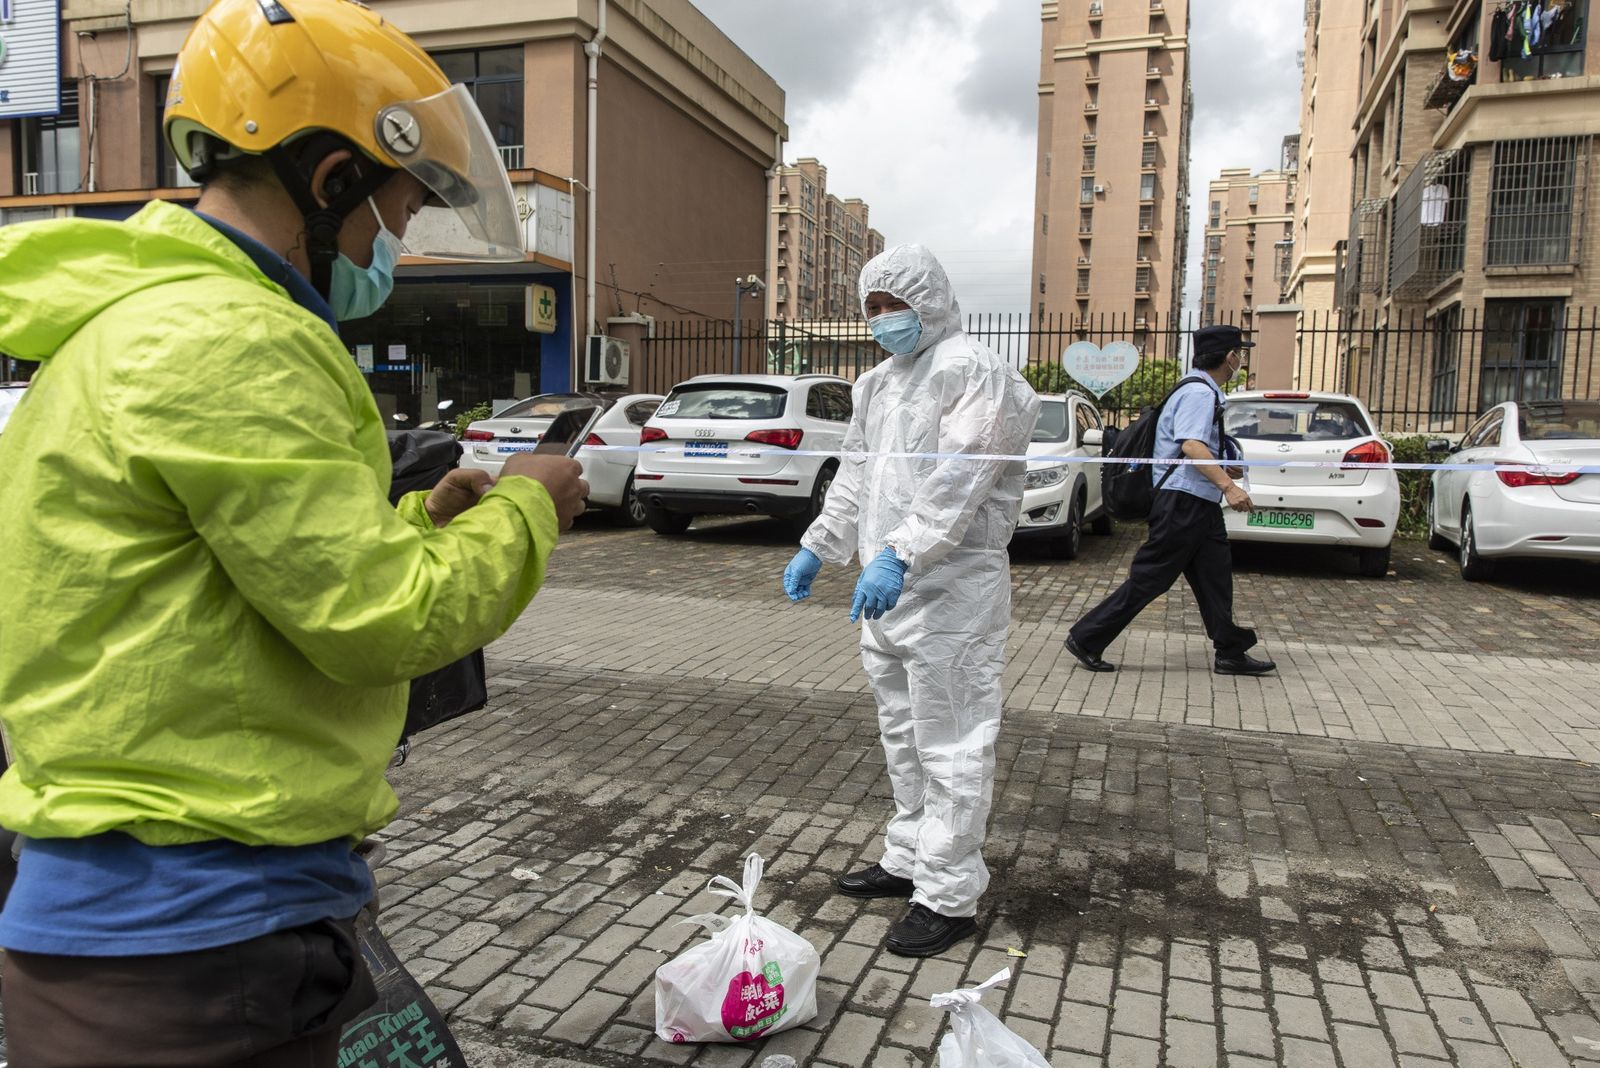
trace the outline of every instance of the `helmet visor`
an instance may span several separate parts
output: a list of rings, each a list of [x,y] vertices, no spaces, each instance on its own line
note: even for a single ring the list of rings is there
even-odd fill
[[[410,221],[404,236],[408,250],[419,256],[462,260],[521,261],[525,254],[524,228],[499,150],[468,87],[458,84],[445,91],[423,99],[390,105],[378,113],[375,128],[378,143],[406,171],[426,185],[433,195],[428,206]]]

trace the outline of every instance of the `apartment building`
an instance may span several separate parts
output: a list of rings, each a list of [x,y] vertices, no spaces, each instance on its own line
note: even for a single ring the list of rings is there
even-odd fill
[[[1298,189],[1287,302],[1313,315],[1325,314],[1336,307],[1337,247],[1347,235],[1351,205],[1351,152],[1354,136],[1353,128],[1361,93],[1361,66],[1353,60],[1359,53],[1370,0],[1306,0],[1300,131],[1292,138],[1297,160]]]
[[[1203,280],[1202,323],[1229,322],[1250,330],[1257,306],[1282,304],[1288,292],[1292,262],[1292,232],[1297,191],[1297,174],[1288,168],[1254,174],[1247,168],[1226,169],[1208,187]],[[1299,158],[1286,149],[1285,163]]]
[[[1038,288],[1034,298],[1040,318],[1053,315],[1075,324],[1127,322],[1138,345],[1158,315],[1175,315],[1181,310],[1188,224],[1188,179],[1192,106],[1188,44],[1190,0],[1047,0],[1042,5],[1042,47],[1033,270]]]
[[[524,215],[529,253],[521,264],[449,264],[402,259],[394,295],[377,316],[345,324],[342,333],[385,411],[416,417],[446,397],[461,405],[583,385],[585,339],[663,318],[728,318],[733,277],[764,273],[770,256],[769,182],[787,134],[784,91],[687,0],[484,0],[473,5],[437,0],[368,0],[369,6],[418,39],[453,80],[470,86],[498,142]],[[49,108],[9,109],[0,98],[0,226],[68,214],[122,220],[153,198],[191,204],[198,193],[175,163],[160,133],[169,74],[187,31],[208,0],[174,0],[126,7],[122,0],[75,0],[65,7],[47,49],[12,35],[0,95],[16,97],[23,70],[52,70]]]
[[[863,265],[886,248],[883,235],[870,227],[870,208],[859,198],[845,200],[827,191],[827,168],[814,158],[807,157],[778,170],[777,197],[773,209],[777,230],[770,274],[776,281],[769,299],[769,318],[842,321],[863,318],[856,286]]]
[[[1539,37],[1523,33],[1522,4],[1483,0],[1384,0],[1366,12],[1358,55],[1361,91],[1352,156],[1355,194],[1342,253],[1339,304],[1346,317],[1381,329],[1351,331],[1346,354],[1350,380],[1379,395],[1424,383],[1418,425],[1443,427],[1505,400],[1594,395],[1594,309],[1600,305],[1600,221],[1593,212],[1596,134],[1600,132],[1600,44],[1588,32],[1591,0],[1544,1]],[[1398,326],[1420,341],[1401,345],[1389,331]]]

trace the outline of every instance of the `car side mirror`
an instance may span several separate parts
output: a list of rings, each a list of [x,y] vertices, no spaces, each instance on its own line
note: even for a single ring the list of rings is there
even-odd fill
[[[1081,442],[1084,447],[1099,447],[1103,445],[1104,437],[1104,433],[1102,429],[1096,428],[1091,428],[1083,431],[1081,437]]]
[[[1427,440],[1425,448],[1428,453],[1434,455],[1447,455],[1455,449],[1451,442],[1446,439],[1439,438]]]

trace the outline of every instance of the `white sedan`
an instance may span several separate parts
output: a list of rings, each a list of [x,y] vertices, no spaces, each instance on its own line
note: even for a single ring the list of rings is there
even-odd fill
[[[1083,526],[1087,522],[1096,534],[1111,534],[1113,520],[1102,504],[1100,467],[1083,461],[1101,455],[1103,424],[1096,404],[1083,394],[1074,392],[1058,395],[1042,395],[1040,415],[1027,455],[1050,458],[1028,463],[1024,498],[1015,536],[1020,539],[1049,539],[1064,559],[1074,559],[1079,552]]]
[[[483,469],[497,476],[509,455],[533,449],[556,415],[567,409],[598,406],[605,409],[585,446],[637,446],[640,430],[665,398],[658,394],[637,394],[622,396],[581,393],[539,395],[509,406],[488,419],[472,422],[464,434],[461,467]],[[617,510],[626,523],[637,527],[645,522],[644,508],[634,492],[634,470],[639,453],[584,447],[577,456],[590,487],[589,505]]]
[[[1347,468],[1340,464],[1389,463],[1392,448],[1376,434],[1374,421],[1365,406],[1353,396],[1335,393],[1250,391],[1229,396],[1224,427],[1239,443],[1244,460],[1260,462],[1247,465],[1244,483],[1256,508],[1251,513],[1225,512],[1229,540],[1347,547],[1354,550],[1361,575],[1382,578],[1388,573],[1401,504],[1399,480],[1394,470]],[[1276,462],[1312,462],[1327,466],[1276,466]]]
[[[1441,470],[1433,473],[1429,515],[1430,546],[1439,549],[1456,548],[1462,576],[1472,582],[1491,578],[1499,557],[1600,558],[1600,475],[1565,471],[1488,470],[1474,471]],[[1600,401],[1507,402],[1490,409],[1471,427],[1446,463],[1495,467],[1600,466]]]

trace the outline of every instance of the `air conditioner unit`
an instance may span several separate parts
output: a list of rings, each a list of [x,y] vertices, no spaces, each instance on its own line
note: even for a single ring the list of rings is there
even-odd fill
[[[625,385],[629,383],[630,365],[629,347],[625,341],[604,335],[589,335],[587,341],[584,379],[586,384],[604,384]]]
[[[1135,319],[1134,324],[1135,329],[1145,329],[1148,325],[1148,320],[1144,317],[1139,317]]]
[[[1094,193],[1098,195],[1103,195],[1109,192],[1109,186],[1098,184],[1094,186]]]
[[[1096,133],[1088,132],[1083,135],[1083,140],[1087,142],[1092,142],[1096,140]]]
[[[1078,263],[1081,265],[1091,265],[1091,259],[1086,256],[1080,256],[1078,259]]]
[[[1146,103],[1146,107],[1152,107],[1159,106],[1159,101],[1154,98],[1147,98]]]

